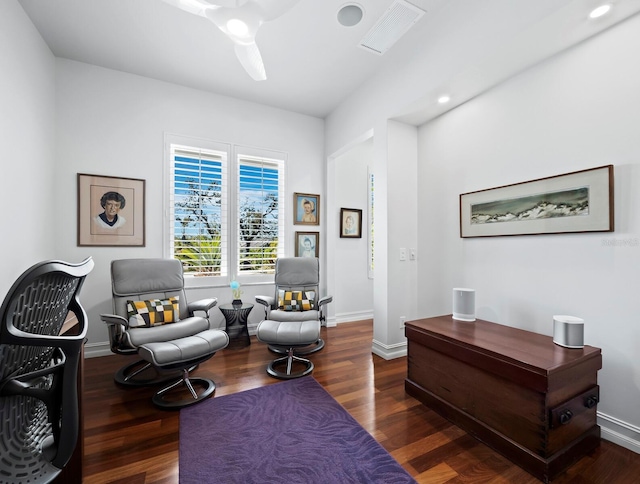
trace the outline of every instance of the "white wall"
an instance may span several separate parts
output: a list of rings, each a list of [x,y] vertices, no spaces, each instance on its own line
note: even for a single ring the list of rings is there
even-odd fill
[[[551,336],[553,314],[571,314],[585,319],[585,343],[602,348],[604,366],[598,375],[602,398],[597,410],[607,437],[640,452],[640,414],[637,403],[640,399],[640,317],[637,306],[640,268],[640,89],[640,58],[636,52],[640,41],[640,16],[636,16],[608,31],[528,71],[422,127],[419,133],[419,218],[430,222],[420,225],[419,295],[424,298],[421,316],[450,313],[451,288],[457,285],[475,288],[477,317]],[[458,194],[608,164],[615,164],[615,233],[576,234],[460,239],[458,231]]]
[[[90,322],[87,355],[106,349],[107,336],[106,327],[100,320],[99,314],[111,311],[109,264],[112,259],[136,257],[163,257],[163,161],[164,132],[286,152],[288,154],[286,203],[293,199],[293,192],[316,193],[323,195],[324,179],[323,149],[324,129],[322,120],[247,102],[203,92],[124,73],[57,58],[56,171],[56,199],[69,210],[58,222],[56,240],[57,252],[62,259],[77,261],[91,254],[96,264],[83,289],[82,301],[88,313]],[[146,179],[146,247],[78,247],[76,243],[76,173],[138,178]],[[189,299],[216,296],[221,303],[231,300],[230,288],[224,287],[194,290],[189,295]],[[273,294],[273,287],[243,285],[243,299],[253,302],[256,293]],[[287,255],[293,255],[294,227],[289,219],[286,224]],[[264,313],[255,307],[249,320],[256,325]],[[222,317],[215,308],[216,322],[222,322]],[[325,221],[318,228],[323,238]]]
[[[404,334],[404,327],[400,325],[400,318],[411,320],[418,316],[422,300],[418,291],[417,280],[418,262],[422,256],[418,241],[418,226],[424,222],[419,215],[418,191],[419,185],[416,174],[418,169],[417,140],[417,127],[389,120],[387,128],[387,172],[386,176],[387,186],[387,229],[386,236],[388,247],[387,254],[388,262],[388,330],[385,340],[374,340],[374,351],[379,344],[385,349],[376,352],[382,356],[392,356],[406,351],[406,340]],[[405,248],[406,258],[401,261],[400,250]],[[412,251],[416,256],[412,260]]]
[[[373,280],[369,278],[368,271],[369,256],[368,249],[368,226],[367,219],[369,198],[368,179],[369,168],[372,168],[373,139],[369,138],[335,159],[332,199],[327,202],[333,212],[329,214],[329,223],[335,224],[336,230],[330,242],[335,255],[333,268],[335,280],[333,288],[335,318],[337,323],[373,318]],[[362,209],[362,238],[339,238],[340,208]]]
[[[59,221],[73,211],[74,204],[62,205],[55,197],[53,179],[54,174],[55,78],[55,66],[54,57],[16,0],[0,1],[0,107],[1,185],[3,205],[2,236],[0,240],[0,298],[4,299],[6,292],[21,273],[35,263],[55,256],[55,228]]]

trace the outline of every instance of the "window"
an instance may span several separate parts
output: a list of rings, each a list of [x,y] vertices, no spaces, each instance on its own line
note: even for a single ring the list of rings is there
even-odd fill
[[[172,198],[171,209],[172,228],[170,238],[171,256],[182,261],[186,274],[202,276],[227,276],[228,267],[225,255],[228,251],[228,230],[224,226],[228,210],[227,195],[228,178],[227,173],[227,152],[205,150],[185,146],[171,145]]]
[[[274,273],[276,259],[284,254],[284,154],[197,140],[188,140],[190,144],[168,143],[169,161],[169,180],[168,209],[169,219],[168,256],[182,261],[186,275],[209,280],[212,276],[226,282],[239,276],[249,276],[249,280],[260,281],[260,275]]]
[[[237,214],[238,224],[237,250],[238,265],[237,270],[239,274],[250,273],[274,273],[276,260],[280,254],[284,254],[282,241],[284,229],[283,216],[282,217],[284,198],[282,194],[284,190],[281,162],[276,160],[238,155],[238,193]]]

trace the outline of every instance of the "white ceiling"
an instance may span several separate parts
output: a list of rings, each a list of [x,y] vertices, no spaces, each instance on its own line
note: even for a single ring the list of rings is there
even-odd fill
[[[251,79],[236,59],[231,41],[207,19],[182,11],[160,0],[18,0],[55,56],[126,72],[314,116],[324,118],[361,85],[380,73],[392,71],[397,63],[416,62],[427,42],[434,42],[431,30],[445,22],[455,31],[455,13],[482,2],[484,28],[494,36],[502,30],[506,32],[501,45],[509,46],[516,41],[513,33],[503,28],[510,16],[516,15],[518,23],[532,27],[540,25],[540,45],[548,38],[549,18],[555,18],[558,32],[572,25],[563,25],[558,19],[577,6],[586,12],[597,0],[410,0],[428,13],[382,57],[357,46],[362,38],[394,0],[354,0],[366,11],[363,21],[355,27],[343,27],[336,20],[337,11],[349,0],[301,0],[282,16],[261,26],[256,39],[267,71],[267,80],[258,82]],[[451,79],[466,86],[469,97],[494,83],[492,69],[502,78],[539,59],[541,53],[524,52],[518,53],[511,48],[498,60],[494,52],[488,52],[485,63],[487,70],[480,75],[477,71],[484,64],[476,62],[469,66],[467,79]],[[560,35],[550,32],[554,45],[542,51],[546,57],[579,40],[574,34]],[[625,17],[640,10],[640,0],[613,0],[619,4],[626,4]],[[424,117],[408,116],[407,121],[420,122]],[[494,9],[496,16],[485,15]],[[523,8],[513,8],[514,2]]]

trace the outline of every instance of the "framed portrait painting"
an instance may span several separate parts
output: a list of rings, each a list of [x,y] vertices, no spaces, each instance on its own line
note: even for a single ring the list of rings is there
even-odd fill
[[[294,200],[293,204],[294,208],[294,224],[299,225],[319,225],[320,221],[319,206],[320,208],[320,195],[298,193],[294,193]]]
[[[319,232],[295,232],[295,257],[319,257]]]
[[[341,208],[340,215],[340,238],[362,238],[362,209]]]
[[[145,246],[145,180],[139,179],[114,177],[79,173],[77,177],[78,193],[78,246]]]

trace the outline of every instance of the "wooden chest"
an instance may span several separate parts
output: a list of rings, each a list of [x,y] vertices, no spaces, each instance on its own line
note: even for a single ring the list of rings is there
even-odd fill
[[[408,340],[408,371],[405,387],[407,392],[541,480],[546,483],[600,444],[600,429],[596,422],[596,406],[599,399],[597,372],[602,366],[601,349],[587,346],[581,349],[568,349],[554,344],[551,337],[485,321],[466,322],[456,321],[450,315],[407,322],[405,327]]]

